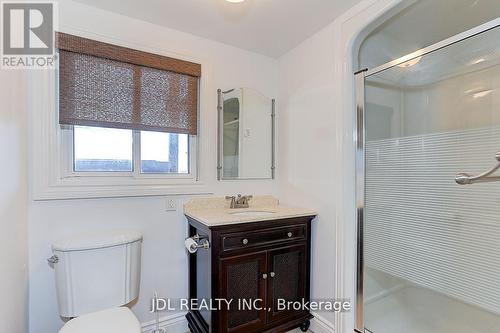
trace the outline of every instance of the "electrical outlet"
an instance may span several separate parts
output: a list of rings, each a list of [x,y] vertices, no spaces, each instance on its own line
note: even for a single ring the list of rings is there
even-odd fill
[[[166,203],[166,211],[176,211],[177,209],[177,200],[173,198],[167,198]]]

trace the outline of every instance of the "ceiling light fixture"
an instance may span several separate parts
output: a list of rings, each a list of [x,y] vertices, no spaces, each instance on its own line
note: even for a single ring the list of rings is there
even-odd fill
[[[473,65],[481,63],[486,61],[486,59],[484,58],[480,58],[473,60],[471,63],[471,65]]]
[[[490,94],[495,90],[491,89],[488,89],[474,88],[476,89],[472,89],[465,91],[465,94],[470,95],[475,99],[484,97]]]
[[[420,61],[422,58],[422,56],[420,56],[413,59],[407,61],[398,65],[398,67],[405,68],[407,68],[415,65],[420,62]]]
[[[240,3],[246,0],[226,0],[227,2],[234,3]]]
[[[474,93],[472,97],[475,98],[475,99],[484,97],[492,93],[494,91],[492,90],[486,90],[482,91]]]

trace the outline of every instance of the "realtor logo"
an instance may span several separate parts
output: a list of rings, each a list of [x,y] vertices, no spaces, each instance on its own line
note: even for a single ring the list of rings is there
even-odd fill
[[[55,3],[51,2],[1,2],[2,14],[2,55],[1,68],[48,68],[53,67],[55,62],[54,53],[54,41]]]

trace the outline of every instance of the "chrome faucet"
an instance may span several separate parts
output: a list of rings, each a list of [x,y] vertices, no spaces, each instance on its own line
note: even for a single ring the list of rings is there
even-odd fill
[[[226,196],[226,200],[231,200],[230,207],[231,209],[240,208],[248,208],[249,206],[249,200],[253,198],[253,196],[251,195],[246,195],[242,196],[241,194],[238,194],[238,196]]]

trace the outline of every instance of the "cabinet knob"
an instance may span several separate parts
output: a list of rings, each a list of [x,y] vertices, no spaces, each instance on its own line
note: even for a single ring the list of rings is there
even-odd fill
[[[247,240],[246,238],[242,240],[242,242],[244,245],[248,244],[248,238]]]
[[[290,238],[294,235],[293,234],[292,232],[288,232],[287,236]]]
[[[271,278],[274,278],[275,276],[275,272],[271,272],[270,275]]]
[[[262,276],[263,279],[266,280],[268,276],[265,272]]]

